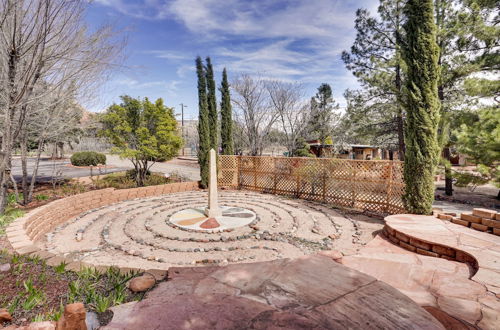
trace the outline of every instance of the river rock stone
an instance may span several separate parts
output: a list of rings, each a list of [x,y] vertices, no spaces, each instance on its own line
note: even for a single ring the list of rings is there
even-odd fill
[[[1,264],[0,267],[0,273],[4,272],[8,272],[11,268],[11,265],[8,263],[4,264]]]
[[[100,325],[100,323],[98,319],[97,314],[93,312],[88,312],[87,314],[86,312],[86,317],[85,321],[87,328],[87,330],[94,330],[99,329]]]
[[[151,288],[155,285],[156,281],[155,277],[151,274],[146,273],[144,275],[137,277],[134,278],[129,281],[129,289],[134,292],[142,292],[147,290]]]

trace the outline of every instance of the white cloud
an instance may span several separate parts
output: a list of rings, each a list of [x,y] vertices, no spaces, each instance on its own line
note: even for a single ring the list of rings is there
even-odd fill
[[[355,36],[354,25],[355,10],[360,7],[368,8],[374,13],[378,0],[285,0],[263,1],[239,0],[144,0],[138,3],[132,3],[125,0],[95,0],[100,4],[112,7],[120,12],[131,16],[157,20],[175,20],[183,25],[194,37],[191,51],[167,50],[153,50],[146,53],[177,64],[177,76],[181,79],[186,79],[194,70],[194,58],[201,49],[206,54],[212,56],[217,70],[227,66],[230,73],[256,73],[269,78],[303,82],[314,85],[324,82],[329,82],[339,98],[345,88],[356,87],[356,79],[345,68],[340,58],[341,51],[350,47]]]
[[[354,2],[335,0],[310,0],[306,1],[300,0],[255,1],[239,0],[174,0],[165,8],[177,19],[185,24],[187,28],[198,33],[221,33],[237,36],[241,36],[265,38],[286,37],[295,38],[329,38],[341,31],[352,27],[354,12],[351,6]],[[163,12],[164,17],[168,14]]]

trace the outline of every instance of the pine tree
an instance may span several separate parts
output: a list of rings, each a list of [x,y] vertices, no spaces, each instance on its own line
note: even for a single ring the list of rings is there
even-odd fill
[[[207,93],[208,114],[209,122],[210,144],[210,148],[213,148],[217,153],[218,149],[218,116],[216,100],[216,84],[214,78],[214,74],[212,65],[210,57],[206,57],[206,79],[207,87],[208,95]]]
[[[499,44],[500,36],[498,24],[498,11],[494,1],[463,0],[458,2],[454,0],[435,0],[435,16],[437,28],[437,40],[440,55],[438,62],[441,69],[440,80],[438,86],[438,94],[441,105],[441,118],[438,132],[443,152],[443,162],[445,173],[445,193],[451,196],[453,192],[453,175],[450,160],[452,149],[456,149],[457,138],[454,133],[459,127],[461,113],[475,107],[476,98],[467,92],[468,81],[479,76],[487,77],[489,74],[481,75],[477,74],[498,71],[498,56],[494,56]]]
[[[208,187],[209,173],[209,156],[210,144],[209,117],[207,99],[207,87],[205,71],[203,66],[202,59],[198,56],[196,59],[196,64],[198,83],[199,112],[198,127],[199,142],[198,157],[198,162],[200,166],[201,185],[202,189]]]
[[[233,132],[233,127],[232,112],[230,94],[229,85],[227,77],[227,72],[225,68],[224,68],[222,76],[222,81],[220,89],[221,95],[221,138],[222,154],[227,155],[234,155]]]
[[[406,34],[406,44],[403,50],[403,55],[407,68],[406,92],[407,96],[407,118],[405,130],[406,153],[404,166],[405,190],[404,200],[406,208],[409,212],[419,214],[430,214],[432,210],[432,205],[434,198],[434,176],[439,157],[439,147],[437,141],[437,128],[439,120],[440,105],[438,95],[439,68],[438,64],[439,50],[436,41],[436,26],[433,14],[433,0],[409,0],[404,8],[407,16],[407,21],[404,26]]]
[[[403,76],[402,71],[401,47],[403,43],[404,33],[402,29],[404,0],[379,0],[378,17],[374,17],[365,9],[358,9],[356,13],[355,26],[357,31],[356,38],[349,52],[343,51],[342,58],[348,68],[358,80],[363,89],[359,90],[347,90],[345,96],[348,102],[348,106],[342,125],[349,127],[352,142],[361,141],[389,147],[397,146],[399,153],[400,160],[404,159],[405,144],[404,139],[404,109],[402,103]]]
[[[338,106],[333,99],[333,94],[330,84],[324,83],[318,87],[316,95],[311,100],[311,118],[308,125],[310,129],[309,134],[312,139],[319,139],[321,143],[325,143],[326,139],[331,135],[333,127],[334,113]]]

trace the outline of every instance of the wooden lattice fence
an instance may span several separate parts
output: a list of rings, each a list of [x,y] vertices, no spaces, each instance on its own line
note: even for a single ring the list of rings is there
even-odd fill
[[[219,155],[219,175],[218,182],[220,186],[251,190],[275,194],[284,195],[327,203],[342,207],[358,209],[386,214],[404,213],[402,198],[404,190],[402,163],[398,161],[374,160],[350,160],[330,158],[261,157]]]

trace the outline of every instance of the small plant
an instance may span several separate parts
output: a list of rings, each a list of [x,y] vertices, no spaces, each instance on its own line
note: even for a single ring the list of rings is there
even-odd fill
[[[61,191],[62,195],[67,196],[78,194],[82,193],[87,191],[87,189],[83,184],[79,182],[75,182],[75,183],[68,184],[68,183],[61,185]]]
[[[1,216],[0,214],[0,235],[6,234],[5,233],[5,228],[13,221],[17,218],[21,217],[24,215],[24,211],[19,209],[14,208],[11,206],[7,206],[6,210],[5,211]]]
[[[81,293],[81,289],[80,282],[78,281],[71,281],[68,286],[69,290],[68,296],[69,302],[73,303],[79,300],[80,295]]]
[[[34,286],[32,281],[31,278],[27,280],[23,282],[23,283],[25,290],[26,298],[22,304],[21,305],[23,309],[28,311],[43,303],[45,299],[44,293],[40,290],[35,287]]]
[[[77,152],[72,155],[70,159],[72,165],[77,166],[96,166],[100,164],[104,165],[105,163],[106,165],[106,157],[104,154],[92,151],[84,151],[80,152]]]
[[[11,315],[12,313],[13,315],[14,311],[18,309],[20,304],[21,296],[17,296],[9,303],[8,310]]]
[[[59,265],[54,267],[55,272],[58,274],[62,274],[66,271],[65,267],[67,266],[67,263],[63,261]]]
[[[21,256],[17,254],[13,254],[11,258],[11,263],[14,265],[18,264],[21,260]]]
[[[106,311],[111,305],[111,298],[103,295],[99,295],[95,298],[95,302],[92,305],[92,306],[95,310],[98,313],[102,313]]]
[[[44,201],[49,199],[49,196],[44,194],[39,194],[35,196],[35,199],[38,201]]]
[[[59,308],[57,310],[55,309],[51,309],[51,310],[48,314],[48,319],[52,321],[57,321],[60,319],[64,312],[64,305],[61,299]]]

